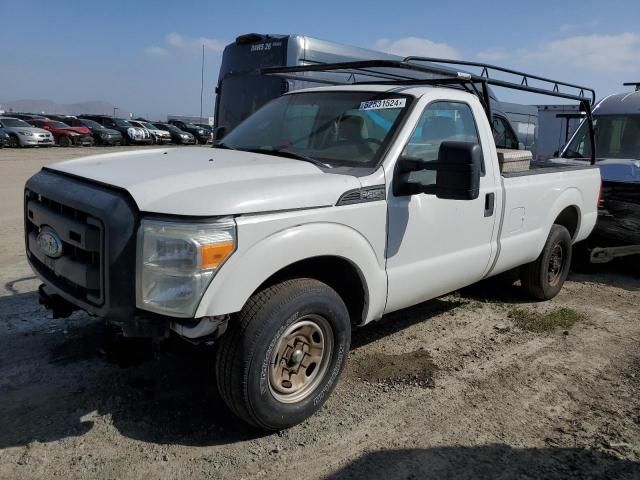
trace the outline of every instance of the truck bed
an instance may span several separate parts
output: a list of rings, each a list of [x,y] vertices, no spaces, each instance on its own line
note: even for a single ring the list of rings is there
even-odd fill
[[[503,172],[501,176],[508,178],[531,175],[535,175],[553,173],[571,171],[590,169],[598,168],[598,165],[591,165],[586,162],[582,163],[573,162],[575,163],[562,163],[551,161],[535,161],[530,164],[530,168],[526,170],[514,172]]]

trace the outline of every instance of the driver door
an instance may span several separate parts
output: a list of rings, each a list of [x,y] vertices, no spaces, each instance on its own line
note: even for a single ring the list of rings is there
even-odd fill
[[[386,313],[407,307],[452,291],[480,280],[488,269],[492,254],[492,239],[496,218],[495,212],[496,184],[492,174],[486,174],[483,164],[479,198],[472,200],[458,200],[438,199],[435,195],[421,194],[396,196],[390,188],[388,200],[388,225],[386,263],[388,282]],[[491,151],[487,142],[481,143],[474,116],[485,114],[478,105],[475,111],[469,104],[459,101],[436,101],[426,106],[409,141],[401,155],[429,161],[436,161],[440,144],[445,140],[480,143],[485,156]],[[413,172],[411,180],[431,185],[435,183],[435,171]]]

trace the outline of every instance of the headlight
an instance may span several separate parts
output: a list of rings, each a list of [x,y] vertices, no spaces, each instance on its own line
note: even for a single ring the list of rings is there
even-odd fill
[[[136,301],[138,308],[170,316],[185,317],[193,316],[204,292],[217,271],[236,249],[236,234],[235,223],[231,218],[216,223],[196,224],[151,220],[143,220],[139,229],[138,237]]]
[[[185,139],[189,139],[191,137],[187,134],[181,134],[181,137]]]
[[[30,132],[21,131],[17,132],[24,136],[33,136],[35,135],[31,132]]]
[[[199,134],[202,135],[204,135],[204,130],[199,130]]]

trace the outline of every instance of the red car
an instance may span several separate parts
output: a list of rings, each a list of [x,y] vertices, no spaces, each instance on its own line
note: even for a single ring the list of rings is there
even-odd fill
[[[56,144],[63,147],[76,146],[93,146],[93,138],[90,129],[86,127],[76,126],[72,127],[63,122],[46,119],[32,119],[28,121],[33,126],[47,130],[52,133]]]

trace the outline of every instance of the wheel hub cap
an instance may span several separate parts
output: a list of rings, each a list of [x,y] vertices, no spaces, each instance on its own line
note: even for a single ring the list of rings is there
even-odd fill
[[[333,334],[328,322],[322,317],[315,315],[310,315],[302,318],[290,326],[279,338],[270,363],[269,382],[270,389],[275,398],[284,403],[292,403],[302,400],[312,393],[324,377],[333,349]]]
[[[564,257],[564,251],[562,246],[559,244],[554,247],[551,253],[549,260],[548,269],[548,283],[553,286],[557,283],[561,275],[563,269]]]

